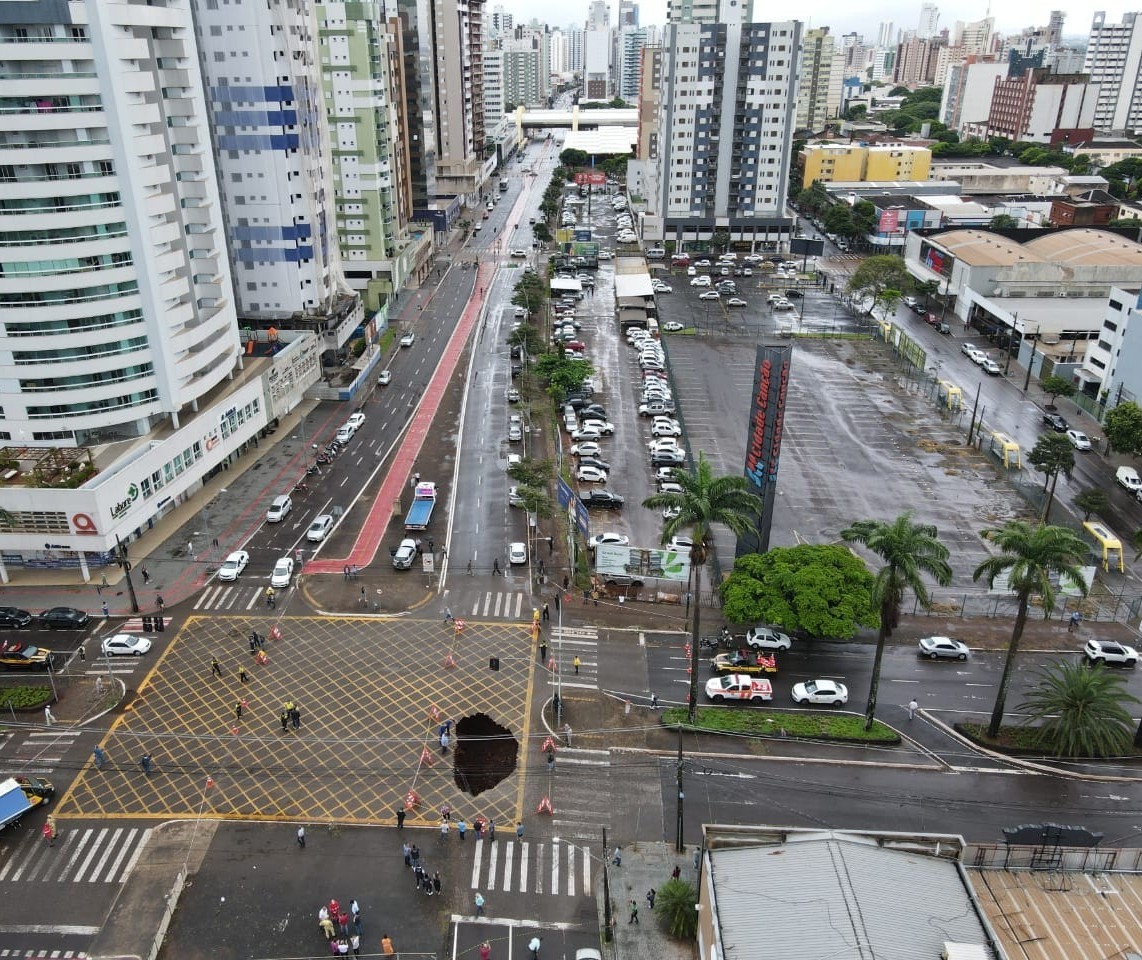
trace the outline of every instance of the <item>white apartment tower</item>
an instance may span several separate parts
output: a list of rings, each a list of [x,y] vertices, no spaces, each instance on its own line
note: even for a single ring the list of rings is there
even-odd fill
[[[564,30],[565,44],[565,71],[573,73],[583,73],[585,61],[585,36],[586,32],[581,26],[570,26]]]
[[[1083,72],[1089,75],[1091,82],[1099,85],[1099,94],[1094,123],[1099,129],[1122,131],[1134,136],[1142,130],[1142,15],[1135,13],[1124,14],[1120,23],[1108,23],[1104,12],[1095,12],[1090,32]]]
[[[153,6],[122,3],[33,1],[5,4],[0,12],[0,85],[5,106],[0,119],[0,368],[0,441],[23,447],[74,447],[144,436],[162,422],[172,423],[231,375],[239,356],[235,309],[206,108],[202,94],[189,0],[174,0]]]
[[[212,0],[192,0],[219,171],[219,183],[231,246],[232,269],[239,314],[244,324],[265,327],[280,325],[301,314],[323,331],[326,348],[340,347],[356,325],[342,303],[353,295],[343,276],[336,241],[331,149],[323,101],[314,10],[311,0],[284,0],[274,3],[217,3]],[[327,317],[343,313],[331,330]]]
[[[485,44],[483,59],[484,89],[484,112],[489,127],[493,127],[505,113],[504,66],[504,54],[502,41],[498,39],[490,39]]]
[[[629,103],[633,103],[638,99],[640,84],[642,51],[648,40],[648,31],[645,27],[619,27],[618,96]]]
[[[806,31],[803,36],[800,76],[796,104],[796,130],[821,131],[830,117],[836,115],[829,112],[830,96],[833,89],[833,77],[835,44],[827,26]],[[836,97],[839,106],[839,91]]]
[[[935,3],[924,2],[921,6],[917,32],[917,36],[923,39],[929,39],[935,37],[938,30],[939,10]]]
[[[723,0],[717,5],[672,1],[663,46],[665,88],[661,98],[655,196],[650,201],[664,238],[683,246],[687,241],[709,239],[716,231],[725,230],[738,242],[776,246],[789,237],[791,221],[785,206],[794,120],[794,92],[799,77],[800,22],[751,23],[752,5]]]

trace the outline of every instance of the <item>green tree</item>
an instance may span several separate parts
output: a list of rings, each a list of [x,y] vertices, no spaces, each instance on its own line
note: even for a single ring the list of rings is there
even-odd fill
[[[552,462],[545,460],[536,460],[526,456],[519,463],[509,466],[506,471],[507,475],[521,486],[540,489],[545,489],[547,484],[551,481],[553,474]]]
[[[853,232],[852,210],[847,204],[839,203],[827,209],[825,213],[823,222],[827,232],[840,236],[851,236]]]
[[[930,307],[930,298],[939,293],[940,282],[936,280],[924,280],[922,281],[914,281],[913,285],[913,289],[915,293],[923,296],[925,311]]]
[[[866,200],[859,200],[854,204],[852,213],[853,223],[849,236],[853,238],[862,240],[875,231],[877,220],[877,214],[874,205]]]
[[[1016,594],[1017,612],[993,711],[987,734],[995,738],[1002,723],[1007,693],[1015,660],[1028,615],[1031,595],[1039,595],[1046,615],[1053,611],[1057,594],[1053,579],[1070,584],[1085,597],[1087,590],[1079,565],[1088,553],[1087,547],[1077,535],[1065,528],[1040,524],[1033,526],[1024,521],[1010,521],[1002,528],[990,528],[983,533],[1001,552],[990,557],[977,567],[973,574],[973,580],[985,579],[990,587],[994,587],[995,580],[1003,574],[1007,575],[1009,589]]]
[[[1097,488],[1088,488],[1077,494],[1073,499],[1072,504],[1083,513],[1083,520],[1087,522],[1092,514],[1101,514],[1109,505],[1109,497],[1105,491]]]
[[[546,222],[541,221],[532,226],[532,232],[535,239],[542,243],[548,243],[552,241],[552,236]]]
[[[718,230],[711,236],[711,246],[716,250],[725,251],[728,247],[731,241],[731,236],[729,232],[725,230]]]
[[[589,165],[590,158],[589,154],[581,150],[568,148],[562,151],[559,156],[561,165],[567,168],[585,167]]]
[[[678,514],[664,523],[662,538],[664,543],[682,530],[689,531],[693,545],[690,552],[692,608],[691,672],[689,686],[689,723],[696,721],[698,683],[699,679],[700,601],[701,570],[707,561],[712,544],[711,529],[713,524],[722,524],[739,536],[751,530],[762,507],[761,499],[749,489],[749,483],[744,477],[733,475],[715,476],[710,463],[700,451],[693,473],[675,470],[675,479],[683,489],[681,493],[656,493],[642,502],[644,506],[657,511],[671,506]]]
[[[511,301],[514,305],[522,307],[532,315],[536,315],[542,307],[547,298],[547,290],[545,282],[535,273],[524,273],[515,285]]]
[[[1124,703],[1139,703],[1138,698],[1126,691],[1124,678],[1101,665],[1089,667],[1080,662],[1060,661],[1040,671],[1037,684],[1018,708],[1038,724],[1035,740],[1055,757],[1096,758],[1122,756],[1130,751],[1132,718]]]
[[[690,941],[696,938],[698,919],[696,907],[698,900],[698,893],[696,887],[688,881],[680,879],[668,879],[657,891],[654,913],[664,924],[670,936],[676,939]]]
[[[1053,432],[1041,436],[1028,455],[1028,462],[1045,475],[1043,491],[1047,495],[1041,516],[1042,521],[1047,519],[1053,502],[1058,476],[1060,472],[1070,480],[1075,462],[1073,446],[1065,435]]]
[[[540,356],[536,364],[536,371],[548,385],[548,392],[557,400],[561,400],[567,394],[581,385],[593,372],[593,366],[586,360],[568,359],[557,353],[545,353]]]
[[[846,547],[833,544],[807,544],[788,547],[776,547],[763,554],[747,554],[737,559],[732,572],[721,585],[724,615],[734,623],[763,622],[782,626],[791,631],[802,631],[812,636],[845,639],[853,637],[858,627],[876,627],[878,607],[873,598],[873,578],[864,563]]]
[[[522,346],[526,354],[531,357],[536,357],[542,352],[544,345],[538,330],[534,324],[529,322],[522,324],[510,332],[507,338],[508,344],[512,346]]]
[[[847,286],[849,292],[861,298],[871,298],[873,302],[872,310],[883,303],[886,291],[891,290],[897,293],[911,288],[911,279],[902,259],[893,255],[878,255],[866,258],[857,268],[852,275]]]
[[[797,197],[797,205],[802,212],[817,215],[830,208],[831,202],[827,191],[823,183],[816,180],[811,186],[801,191]]]
[[[874,721],[882,659],[886,639],[899,622],[900,608],[906,591],[910,589],[921,606],[927,608],[931,602],[924,576],[929,576],[943,587],[951,582],[952,572],[948,562],[949,550],[940,540],[933,526],[913,523],[911,513],[904,513],[891,522],[867,520],[855,522],[840,533],[845,542],[860,543],[885,562],[875,577],[873,597],[879,608],[879,627],[865,720],[865,730],[871,729]]]
[[[549,517],[552,513],[552,507],[551,500],[545,488],[524,484],[516,486],[516,495],[522,503],[523,509],[540,517]]]
[[[1076,388],[1070,380],[1062,376],[1052,375],[1040,380],[1040,387],[1050,398],[1048,409],[1054,409],[1056,397],[1062,396],[1068,399],[1075,394]]]
[[[1018,228],[1021,224],[1018,218],[1005,213],[993,216],[989,222],[989,229],[994,230],[1013,229]]]
[[[1107,412],[1104,418],[1103,427],[1111,448],[1117,452],[1133,456],[1142,455],[1142,407],[1132,401],[1128,401],[1119,404]]]

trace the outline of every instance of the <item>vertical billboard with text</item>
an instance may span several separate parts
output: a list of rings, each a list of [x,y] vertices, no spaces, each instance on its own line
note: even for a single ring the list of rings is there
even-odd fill
[[[783,429],[783,421],[791,362],[791,346],[758,346],[756,353],[754,383],[746,445],[745,476],[762,500],[763,508],[755,529],[738,539],[736,556],[768,550]]]

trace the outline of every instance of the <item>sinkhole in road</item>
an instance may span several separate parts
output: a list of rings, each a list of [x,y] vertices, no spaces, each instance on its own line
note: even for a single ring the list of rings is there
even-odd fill
[[[510,731],[482,712],[460,718],[456,726],[457,740],[454,758],[454,781],[462,791],[474,797],[496,786],[516,770],[519,744]]]

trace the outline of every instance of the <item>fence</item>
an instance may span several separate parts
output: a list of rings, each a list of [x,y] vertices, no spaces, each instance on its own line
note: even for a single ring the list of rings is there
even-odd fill
[[[1111,872],[1130,873],[1142,872],[1142,848],[1065,847],[1061,846],[1031,846],[996,844],[967,844],[962,861],[964,867],[985,870],[1012,870],[1099,873]]]
[[[1079,610],[1085,622],[1126,622],[1138,618],[1142,612],[1142,595],[1110,595],[1093,591],[1087,598],[1059,596],[1053,610],[1047,614],[1039,604],[1032,606],[1028,619],[1065,622],[1074,610]],[[943,594],[935,591],[930,593],[931,606],[925,610],[914,597],[910,614],[916,616],[973,618],[971,617],[1013,619],[1017,612],[1017,600],[1012,594],[983,592],[958,594]]]

